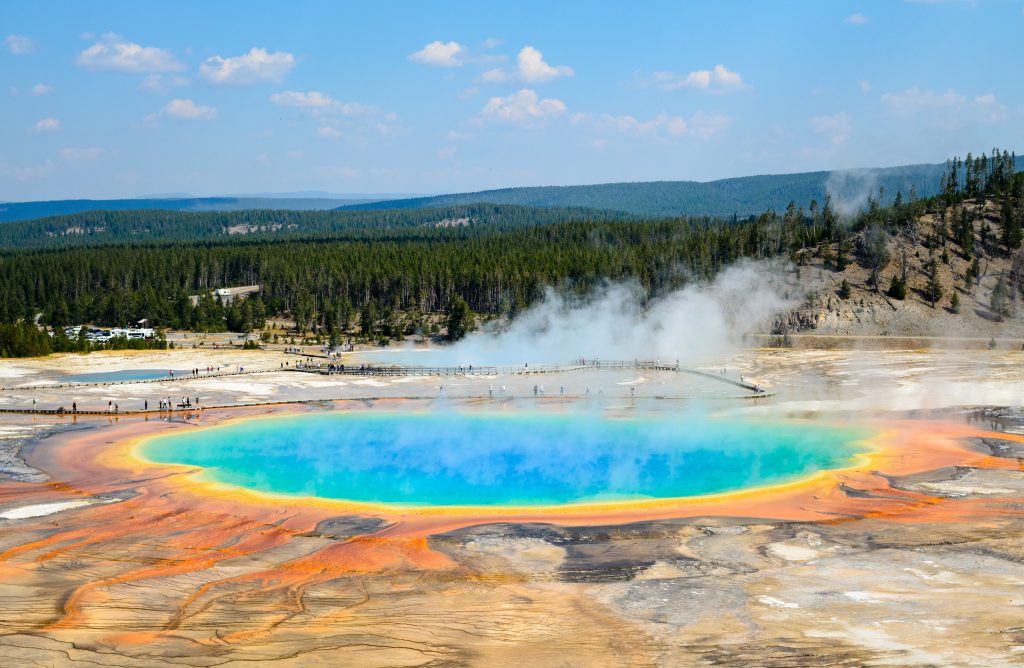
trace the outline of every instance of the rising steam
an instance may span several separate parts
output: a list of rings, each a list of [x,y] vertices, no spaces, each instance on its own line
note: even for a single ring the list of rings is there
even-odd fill
[[[510,364],[563,362],[579,358],[628,360],[639,359],[694,364],[720,357],[739,345],[744,335],[756,331],[766,331],[773,316],[796,304],[787,294],[782,272],[766,263],[743,262],[723,270],[711,284],[695,284],[643,305],[640,290],[635,284],[610,284],[598,290],[581,303],[567,301],[552,290],[548,291],[544,299],[518,316],[502,332],[484,331],[476,332],[445,350],[444,357],[449,364]]]

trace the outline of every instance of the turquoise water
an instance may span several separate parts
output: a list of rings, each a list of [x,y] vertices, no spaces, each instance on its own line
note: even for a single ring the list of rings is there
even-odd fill
[[[62,380],[70,382],[96,383],[101,382],[120,382],[142,380],[151,380],[169,377],[169,369],[130,369],[125,370],[106,372],[89,373],[65,376]],[[190,371],[183,370],[174,370],[174,377],[189,375]]]
[[[695,420],[670,418],[612,419],[599,414],[471,413],[409,413],[369,412],[304,415],[244,420],[198,431],[183,430],[147,441],[141,453],[152,461],[205,467],[203,478],[263,491],[392,504],[442,505],[560,504],[586,501],[695,496],[793,480],[821,469],[843,467],[863,448],[857,443],[866,433],[817,424]]]

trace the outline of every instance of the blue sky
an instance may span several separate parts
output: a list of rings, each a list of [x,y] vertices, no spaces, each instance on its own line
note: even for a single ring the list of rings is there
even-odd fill
[[[321,190],[343,193],[434,193],[510,186],[683,179],[707,180],[731,176],[942,161],[949,155],[996,146],[1024,151],[1024,1],[707,2],[347,2],[60,2],[3,0],[0,29],[0,200],[130,196],[176,192],[211,194]]]

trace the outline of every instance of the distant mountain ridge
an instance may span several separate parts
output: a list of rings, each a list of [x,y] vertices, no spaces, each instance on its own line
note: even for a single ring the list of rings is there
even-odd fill
[[[355,198],[347,199],[304,197],[281,198],[267,197],[148,197],[150,198],[95,200],[87,199],[0,203],[0,223],[79,213],[98,210],[115,211],[142,210],[203,211],[235,211],[252,209],[303,210],[329,210],[352,204],[365,204],[374,200],[367,198]]]
[[[760,214],[768,209],[783,211],[791,200],[800,206],[807,206],[813,199],[822,204],[827,194],[832,194],[834,207],[852,212],[866,204],[869,195],[878,198],[879,188],[884,188],[886,203],[900,190],[906,199],[913,187],[921,198],[939,193],[942,175],[946,169],[945,163],[879,168],[738,177],[707,182],[685,181],[664,181],[565,186],[522,187],[355,204],[341,207],[346,210],[366,210],[438,207],[484,203],[538,207],[584,207],[597,210],[614,210],[641,216],[723,216]],[[1017,169],[1024,167],[1024,160],[1017,158]]]

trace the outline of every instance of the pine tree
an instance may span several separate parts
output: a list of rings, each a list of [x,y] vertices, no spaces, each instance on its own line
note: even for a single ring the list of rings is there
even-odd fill
[[[861,250],[866,266],[870,270],[869,283],[876,291],[880,291],[880,272],[889,262],[889,253],[887,243],[887,237],[884,231],[879,225],[875,224],[868,228],[864,235],[861,246]]]
[[[950,309],[952,313],[956,314],[960,314],[960,300],[957,292],[954,290],[951,295],[950,300]]]
[[[899,275],[894,274],[889,287],[886,293],[889,297],[899,300],[904,300],[906,296],[906,283],[901,279]]]
[[[475,316],[466,301],[461,296],[456,295],[452,300],[447,313],[446,321],[449,340],[456,341],[464,338],[466,334],[476,329]]]
[[[936,303],[940,300],[943,294],[943,287],[939,278],[939,265],[933,257],[927,265],[928,279],[924,290],[926,298],[930,301],[932,308],[935,308]]]
[[[991,294],[990,303],[990,309],[997,319],[997,320],[1002,321],[1011,315],[1011,298],[1009,287],[1003,275],[1001,273],[996,285]]]
[[[1001,211],[1000,223],[1001,233],[1001,239],[1007,250],[1011,252],[1021,246],[1024,235],[1020,218],[1017,215],[1011,202],[1008,198],[1003,204]]]

